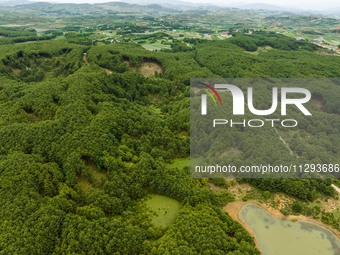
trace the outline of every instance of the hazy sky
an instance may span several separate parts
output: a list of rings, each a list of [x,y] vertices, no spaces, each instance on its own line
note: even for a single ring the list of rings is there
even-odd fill
[[[244,3],[247,4],[262,3],[280,6],[285,6],[298,8],[306,10],[310,9],[317,10],[327,9],[331,8],[338,7],[340,6],[340,1],[338,0],[246,0],[236,1],[234,0],[230,1],[216,0],[212,0],[216,3],[222,4],[235,3],[240,4]],[[198,2],[200,1],[194,0],[189,0],[187,1],[194,2]]]
[[[225,4],[232,3],[236,3],[240,4],[243,3],[247,4],[252,3],[252,4],[257,3],[262,3],[280,6],[284,6],[293,7],[306,10],[312,9],[315,10],[320,10],[332,8],[340,6],[340,1],[338,0],[249,0],[233,1],[213,0],[216,3]],[[189,0],[187,1],[194,2],[199,2],[196,0]]]
[[[335,8],[340,8],[340,0],[243,0],[239,1],[233,0],[181,0],[183,1],[199,3],[212,3],[226,6],[230,5],[232,6],[246,4],[262,3],[281,6],[288,7],[293,7],[305,10],[321,10]],[[30,0],[33,1],[40,1],[60,3],[96,3],[105,2],[120,1],[118,0]],[[147,0],[135,0],[143,4],[149,1]],[[169,3],[173,3],[175,0],[168,0]],[[154,0],[149,2],[155,2]]]

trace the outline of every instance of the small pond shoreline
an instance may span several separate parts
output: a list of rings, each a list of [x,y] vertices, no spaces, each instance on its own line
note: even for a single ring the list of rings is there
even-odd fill
[[[246,201],[248,202],[240,201],[234,201],[236,202],[231,202],[226,205],[223,209],[225,211],[236,221],[238,222],[253,236],[257,249],[261,252],[259,244],[257,240],[256,239],[253,229],[240,219],[239,214],[242,207],[248,204],[253,204],[259,206],[267,211],[272,216],[293,221],[301,221],[313,223],[317,225],[321,226],[331,231],[340,239],[340,233],[339,231],[324,223],[319,220],[314,219],[314,218],[301,215],[296,216],[294,215],[285,216],[278,210],[271,207],[268,207],[266,204],[260,203],[256,201]]]

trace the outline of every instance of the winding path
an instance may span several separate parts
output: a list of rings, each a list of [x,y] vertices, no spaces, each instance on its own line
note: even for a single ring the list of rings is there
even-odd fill
[[[292,156],[293,152],[286,141],[283,139],[275,127],[274,128],[276,133],[278,134],[280,141],[282,141],[282,142],[286,147],[289,151]]]
[[[339,188],[333,184],[330,185],[340,194],[340,188]]]
[[[87,64],[88,64],[87,57],[86,58],[86,53],[87,52],[83,53],[83,61]]]

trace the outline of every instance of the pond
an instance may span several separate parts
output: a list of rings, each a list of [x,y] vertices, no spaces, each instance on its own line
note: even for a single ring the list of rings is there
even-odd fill
[[[272,216],[263,208],[254,204],[247,204],[240,209],[239,218],[253,230],[261,252],[265,255],[302,255],[306,254],[311,255],[340,255],[340,241],[334,233],[323,227],[312,223],[301,221],[293,221]]]

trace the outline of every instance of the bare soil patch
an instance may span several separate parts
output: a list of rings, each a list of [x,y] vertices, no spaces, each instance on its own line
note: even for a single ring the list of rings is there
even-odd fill
[[[157,75],[155,74],[163,74],[163,72],[162,68],[158,63],[152,62],[144,62],[139,69],[142,74],[146,77],[152,77]]]
[[[337,52],[329,52],[320,50],[315,52],[320,55],[337,56],[340,56]]]
[[[225,151],[221,153],[220,157],[231,157],[236,155],[240,153],[240,151],[236,148],[229,148],[231,149],[225,150]]]
[[[103,68],[103,70],[105,70],[107,74],[112,74],[112,71],[106,68]]]
[[[311,98],[311,102],[314,107],[317,111],[322,111],[323,109],[324,104],[323,103],[320,99],[314,99],[316,98],[312,99]]]
[[[234,195],[236,199],[239,199],[245,196],[249,190],[250,191],[252,189],[250,185],[247,183],[238,183],[233,186],[230,186],[228,189],[228,191]]]
[[[126,63],[129,68],[130,73],[131,72],[136,72],[136,71],[140,72],[145,77],[155,77],[157,73],[158,74],[163,74],[163,70],[160,64],[159,64],[155,62],[143,62],[140,67],[137,68],[133,66],[131,66],[129,60],[124,60],[123,63]]]
[[[258,48],[257,50],[252,52],[250,51],[245,51],[246,53],[251,54],[256,54],[254,55],[266,52],[271,49],[274,49],[270,46],[261,46],[263,47],[258,47]]]
[[[12,70],[15,75],[19,75],[21,71],[21,69],[17,68],[15,68],[11,67]]]
[[[85,63],[88,64],[88,63],[86,55],[82,55],[84,56],[82,58]]]

